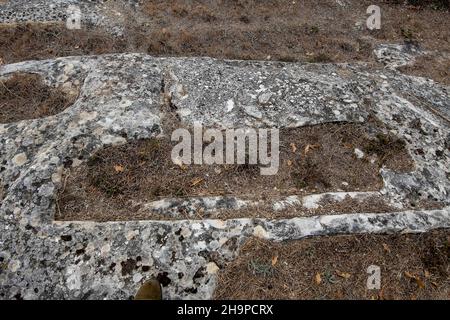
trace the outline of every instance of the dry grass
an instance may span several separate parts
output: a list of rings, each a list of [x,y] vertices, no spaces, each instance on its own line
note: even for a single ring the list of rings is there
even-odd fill
[[[0,25],[0,58],[6,63],[10,63],[27,60],[43,59],[75,55],[98,54],[120,52],[127,51],[126,41],[110,36],[107,32],[88,30],[69,30],[63,24],[57,23],[27,23],[25,24]]]
[[[258,165],[193,165],[180,167],[172,162],[170,154],[174,144],[164,138],[136,141],[122,146],[108,147],[98,152],[83,166],[68,170],[65,186],[59,196],[57,219],[70,220],[99,219],[104,220],[137,218],[136,213],[139,208],[132,205],[133,201],[138,202],[147,202],[168,197],[206,196],[219,195],[236,195],[242,198],[259,200],[294,194],[301,194],[341,190],[353,191],[377,190],[381,188],[382,182],[379,173],[380,166],[392,163],[397,170],[411,170],[412,162],[403,145],[390,137],[383,140],[369,138],[367,127],[355,124],[327,124],[296,129],[282,130],[280,138],[280,167],[277,175],[271,176],[261,176]],[[365,150],[377,160],[372,164],[367,158],[358,160],[353,152],[356,147]],[[250,211],[250,215],[259,213]]]
[[[73,103],[75,97],[70,97],[60,90],[48,87],[42,81],[39,75],[32,74],[16,74],[4,81],[0,81],[0,123],[6,123],[29,119],[39,118],[57,114],[62,111]]]
[[[449,40],[450,21],[448,10],[435,10],[429,6],[394,5],[390,0],[382,4],[382,29],[378,31],[370,31],[365,28],[366,8],[373,3],[369,1],[351,1],[349,6],[341,7],[334,1],[327,0],[313,1],[284,1],[280,0],[265,2],[252,0],[218,1],[205,0],[193,2],[187,1],[166,1],[150,0],[145,2],[143,10],[150,18],[151,32],[150,38],[155,40],[148,44],[147,51],[152,54],[163,55],[197,55],[237,59],[266,59],[286,61],[319,62],[333,62],[372,61],[372,48],[379,43],[413,41],[428,50],[450,51]],[[427,64],[423,66],[425,76],[441,81],[442,77],[433,77],[446,71],[445,65],[439,64],[431,65]]]
[[[385,4],[381,6],[382,10],[382,26],[381,30],[370,31],[377,39],[385,41],[386,40],[395,42],[416,40],[421,47],[430,50],[436,50],[449,51],[450,47],[449,36],[449,14],[448,10],[437,10],[433,9],[428,6],[415,6],[393,5],[389,4],[390,0],[385,0]],[[364,2],[365,6],[370,2]]]
[[[324,62],[337,61],[364,60],[370,56],[371,45],[361,37],[349,37],[340,24],[338,28],[330,28],[330,22],[340,21],[344,12],[329,1],[319,1],[313,4],[300,2],[280,1],[263,2],[259,1],[205,1],[193,2],[186,1],[147,1],[142,10],[151,18],[153,26],[151,37],[158,41],[147,48],[149,52],[164,55],[179,55],[181,51],[186,55],[201,55],[222,58],[266,60],[269,56],[272,60]]]
[[[134,12],[116,3],[107,3],[113,10],[121,12],[126,21],[124,37],[112,37],[100,30],[66,30],[63,25],[50,24],[4,25],[0,26],[0,58],[6,63],[32,59],[39,59],[59,56],[121,52],[143,52],[159,56],[209,56],[218,58],[315,62],[337,62],[372,61],[372,50],[375,45],[384,42],[413,41],[428,50],[450,51],[449,38],[450,22],[448,10],[433,10],[430,6],[421,7],[398,5],[386,0],[382,5],[382,30],[370,31],[365,28],[366,8],[373,3],[369,1],[351,1],[349,7],[340,7],[335,0],[305,1],[274,0],[269,2],[252,0],[215,1],[207,0],[192,1],[160,0],[147,0],[139,12]],[[421,65],[423,75],[441,82],[449,62]]]
[[[215,260],[222,269],[219,273],[219,279],[215,295],[216,299],[384,299],[449,299],[450,289],[449,275],[450,243],[450,234],[448,229],[423,234],[411,235],[365,235],[324,237],[279,243],[275,243],[254,239],[249,240],[241,250],[237,259],[227,265]],[[381,290],[368,290],[366,285],[368,277],[367,269],[371,264],[381,267]]]
[[[413,65],[400,68],[401,71],[407,74],[424,77],[430,78],[450,86],[450,59],[441,57],[441,56],[431,54],[422,56],[416,58],[416,61]]]

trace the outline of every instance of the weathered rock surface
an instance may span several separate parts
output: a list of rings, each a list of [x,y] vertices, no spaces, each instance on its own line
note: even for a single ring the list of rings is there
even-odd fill
[[[110,1],[98,0],[81,1],[79,0],[29,0],[25,1],[21,0],[8,0],[7,2],[0,4],[0,23],[22,23],[26,22],[41,23],[66,23],[70,14],[75,11],[69,10],[70,6],[76,6],[81,12],[81,24],[85,27],[103,27],[116,34],[120,34],[123,30],[124,17],[118,11],[114,10],[114,3]],[[140,2],[137,0],[128,0],[126,1],[121,1],[121,5],[124,5],[131,10]]]
[[[0,78],[6,78],[17,72],[37,73],[50,85],[80,91],[76,102],[60,114],[50,117],[0,125],[0,178],[4,188],[0,211],[0,298],[127,298],[133,295],[144,278],[158,275],[165,286],[165,298],[210,298],[214,289],[217,269],[236,255],[241,243],[251,235],[280,241],[311,236],[345,233],[382,232],[423,232],[433,228],[450,228],[450,109],[449,88],[423,78],[406,76],[394,70],[373,70],[362,64],[293,64],[274,62],[219,61],[207,58],[159,58],[138,54],[117,54],[100,56],[59,58],[53,60],[24,62],[0,67]],[[267,221],[262,219],[147,221],[107,222],[54,222],[56,192],[64,183],[61,177],[63,169],[87,161],[94,152],[103,146],[170,133],[162,126],[163,97],[169,97],[174,110],[187,125],[199,120],[208,126],[227,127],[254,126],[293,127],[339,121],[363,122],[373,115],[388,126],[390,132],[404,140],[416,167],[410,174],[381,169],[384,185],[379,193],[397,207],[399,212],[380,214],[364,213]],[[443,206],[438,210],[401,211],[405,207],[425,200],[434,200]],[[288,204],[298,202],[304,205],[306,200],[288,198]],[[210,210],[214,210],[214,203],[203,201]]]
[[[410,43],[407,44],[384,44],[377,47],[374,51],[377,60],[385,64],[389,68],[393,68],[393,69],[404,66],[413,64],[416,57],[427,53],[420,49],[417,45]]]

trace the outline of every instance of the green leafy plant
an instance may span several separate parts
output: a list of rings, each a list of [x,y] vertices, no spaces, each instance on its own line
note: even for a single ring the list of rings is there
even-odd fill
[[[259,259],[253,259],[248,262],[248,270],[253,274],[257,276],[269,277],[270,276],[274,275],[275,271],[276,271],[272,264],[270,263],[265,262]]]

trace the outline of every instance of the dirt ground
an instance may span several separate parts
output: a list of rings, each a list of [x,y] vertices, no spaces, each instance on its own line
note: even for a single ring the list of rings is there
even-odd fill
[[[295,194],[305,194],[332,191],[375,191],[381,188],[382,182],[378,172],[382,165],[398,171],[409,171],[414,167],[402,141],[381,133],[371,137],[369,125],[343,123],[312,126],[280,131],[280,167],[277,174],[272,176],[262,176],[258,165],[247,164],[237,165],[181,165],[172,163],[171,152],[175,142],[170,142],[167,138],[144,140],[129,143],[122,146],[106,147],[98,152],[84,165],[67,171],[64,180],[64,185],[58,197],[58,206],[57,219],[67,220],[126,219],[141,218],[136,216],[137,208],[132,203],[147,202],[169,197],[181,198],[195,196],[235,195],[245,199],[260,200]],[[354,149],[358,148],[367,154],[363,159],[357,159]],[[248,212],[252,217],[259,212]]]
[[[60,90],[46,86],[38,75],[30,74],[16,74],[9,79],[4,81],[0,81],[0,123],[6,123],[49,116],[59,113],[65,109],[73,103],[75,97],[67,94]]]
[[[450,253],[450,230],[440,230],[422,234],[334,236],[308,239],[279,243],[264,241],[254,238],[248,241],[241,250],[237,259],[227,265],[220,261],[215,261],[221,268],[215,295],[216,299],[366,299],[384,300],[403,299],[409,300],[424,299],[450,299],[449,265]],[[378,266],[381,271],[381,285],[379,290],[367,288],[367,282],[370,275],[367,271],[370,265]]]
[[[378,43],[412,41],[427,50],[450,53],[449,31],[450,27],[449,11],[444,8],[437,10],[435,4],[423,6],[395,4],[399,1],[383,1],[380,5],[382,9],[382,29],[371,31],[364,26],[367,18],[366,10],[372,1],[348,0],[341,2],[346,4],[342,6],[333,0],[301,1],[276,0],[268,2],[252,0],[215,1],[209,0],[190,1],[164,0],[147,0],[136,12],[125,8],[114,2],[107,2],[112,10],[120,11],[127,22],[123,36],[114,37],[101,30],[68,30],[61,24],[36,24],[0,25],[0,60],[7,63],[31,59],[40,59],[59,56],[121,52],[143,52],[158,56],[208,56],[217,58],[314,62],[341,62],[368,61],[373,63],[372,50]],[[449,84],[448,70],[449,56],[432,53],[417,62],[416,66],[405,68],[405,72],[428,77]]]

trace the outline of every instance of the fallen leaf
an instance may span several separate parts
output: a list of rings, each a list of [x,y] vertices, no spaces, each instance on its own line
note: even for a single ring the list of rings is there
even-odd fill
[[[426,271],[425,269],[424,274],[426,278],[430,278],[431,277],[431,273],[427,270]]]
[[[305,147],[304,152],[306,154],[309,152],[310,148],[311,148],[309,144]]]
[[[345,279],[349,279],[351,276],[349,273],[341,272],[337,270],[336,272],[338,276],[339,276]]]
[[[319,145],[312,145],[308,144],[308,146],[307,144],[304,150],[304,153],[305,155],[309,153],[310,151],[315,149],[319,147]]]
[[[383,245],[384,250],[388,252],[389,253],[391,253],[391,251],[389,247],[386,243],[381,244]]]
[[[119,173],[124,171],[124,167],[120,165],[115,165],[114,168],[115,171]]]
[[[278,259],[278,255],[275,255],[272,259],[272,266],[275,266],[277,263]]]
[[[419,277],[412,274],[406,271],[405,274],[405,276],[411,279],[415,280],[419,288],[421,288],[421,289],[425,287],[425,284],[424,283]]]
[[[288,166],[292,166],[292,161],[290,160],[287,161]]]
[[[295,153],[297,149],[296,145],[293,143],[290,144],[293,154],[294,153]]]
[[[317,273],[315,277],[315,281],[318,286],[322,281],[322,279],[320,273]]]
[[[337,290],[337,291],[334,296],[335,296],[335,299],[341,300],[344,296],[342,290],[338,289],[340,290]]]
[[[192,182],[191,186],[193,187],[197,185],[203,181],[205,179],[201,178],[195,178],[197,179],[193,179]]]
[[[353,149],[353,146],[352,145],[348,143],[344,143],[344,147],[348,149]]]

